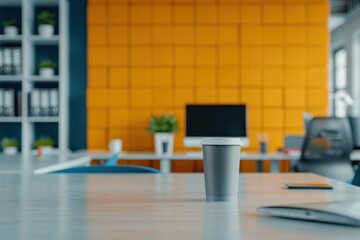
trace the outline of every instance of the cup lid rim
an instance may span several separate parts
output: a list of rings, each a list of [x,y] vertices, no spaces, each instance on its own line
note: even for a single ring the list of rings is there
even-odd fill
[[[201,142],[202,145],[237,145],[241,146],[243,145],[241,140],[240,138],[230,137],[212,137],[208,138],[203,138]]]

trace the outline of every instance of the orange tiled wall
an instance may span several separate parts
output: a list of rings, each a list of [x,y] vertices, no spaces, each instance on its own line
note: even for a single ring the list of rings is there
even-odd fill
[[[144,132],[151,114],[174,113],[180,121],[180,130],[176,137],[176,150],[184,150],[182,143],[184,132],[184,104],[189,103],[246,103],[249,107],[249,124],[251,145],[247,151],[254,151],[258,149],[256,134],[265,131],[270,137],[270,150],[275,150],[282,145],[282,139],[285,134],[302,133],[302,111],[309,111],[316,115],[326,113],[327,105],[327,66],[329,39],[327,24],[329,9],[328,0],[136,0],[89,0],[88,9],[88,87],[87,98],[88,120],[88,148],[95,149],[106,148],[110,139],[120,137],[124,142],[124,150],[137,151],[151,151],[153,147],[153,139]],[[200,171],[202,166],[195,162],[175,162],[174,167],[175,171]],[[242,165],[243,170],[254,170],[255,164]],[[144,161],[140,164],[158,165]]]

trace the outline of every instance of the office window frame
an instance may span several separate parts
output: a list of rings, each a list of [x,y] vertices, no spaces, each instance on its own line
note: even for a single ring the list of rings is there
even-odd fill
[[[347,58],[347,54],[348,54],[345,47],[340,47],[342,48],[339,48],[333,52],[333,85],[332,92],[333,112],[334,116],[339,117],[345,117],[347,114],[347,108],[346,104],[343,100],[335,98],[335,96],[341,94],[341,90],[345,95],[347,92],[348,81],[347,76],[347,67],[348,63]]]

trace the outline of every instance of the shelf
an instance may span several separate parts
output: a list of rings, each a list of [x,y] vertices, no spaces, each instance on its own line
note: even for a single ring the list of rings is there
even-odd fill
[[[0,123],[14,123],[18,122],[20,123],[22,119],[20,118],[22,117],[17,117],[12,116],[8,117],[0,117]]]
[[[32,76],[28,79],[32,82],[46,82],[44,83],[51,82],[58,82],[59,80],[59,76],[54,76],[50,78],[42,77],[38,75],[34,75]]]
[[[34,138],[41,134],[48,133],[54,137],[58,143],[62,152],[68,149],[68,106],[67,104],[59,104],[68,100],[68,88],[67,84],[63,85],[61,80],[68,78],[68,71],[69,25],[68,21],[69,11],[69,0],[0,0],[0,6],[4,19],[8,19],[8,15],[16,18],[20,24],[21,28],[18,35],[11,37],[5,36],[1,30],[0,37],[0,46],[7,47],[21,47],[22,65],[23,72],[20,76],[10,75],[0,75],[0,84],[1,88],[13,88],[17,90],[21,90],[21,103],[23,116],[9,117],[0,117],[0,135],[8,130],[9,133],[14,132],[21,137],[22,151],[27,152],[31,150],[31,145]],[[31,100],[29,93],[34,89],[58,89],[59,116],[29,116],[31,108],[30,104]],[[48,10],[53,12],[56,18],[55,35],[47,37],[43,37],[38,34],[37,15],[44,10]],[[57,65],[56,75],[48,78],[39,76],[38,67],[39,63],[46,59],[54,61]]]
[[[32,0],[33,4],[37,6],[55,6],[59,5],[59,0]]]
[[[22,76],[20,75],[0,75],[0,82],[10,82],[21,83],[22,79]]]
[[[0,6],[3,7],[10,7],[17,6],[21,6],[22,1],[20,0],[1,0],[0,2]]]
[[[59,41],[59,36],[55,35],[51,37],[48,38],[39,36],[40,35],[34,35],[30,36],[30,41],[35,45],[58,45]]]
[[[35,123],[40,122],[38,123],[43,123],[50,122],[48,123],[56,122],[54,123],[59,122],[59,117],[43,116],[45,117],[29,117],[29,121]]]
[[[21,35],[13,36],[0,35],[0,42],[3,43],[21,43],[22,39],[22,36]]]

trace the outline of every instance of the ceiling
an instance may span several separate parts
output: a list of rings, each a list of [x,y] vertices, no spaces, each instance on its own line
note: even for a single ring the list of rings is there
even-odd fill
[[[346,15],[354,9],[359,6],[360,6],[360,0],[330,0],[331,6],[331,15],[329,23],[329,28],[332,30],[336,29],[339,26],[343,24],[346,20]]]
[[[360,1],[344,0],[330,0],[331,4],[331,13],[336,15],[337,14],[344,14],[348,11],[351,4],[349,3],[354,2],[358,2]]]
[[[331,10],[332,14],[344,14],[352,10],[356,7],[360,6],[360,0],[330,0],[331,6]]]

